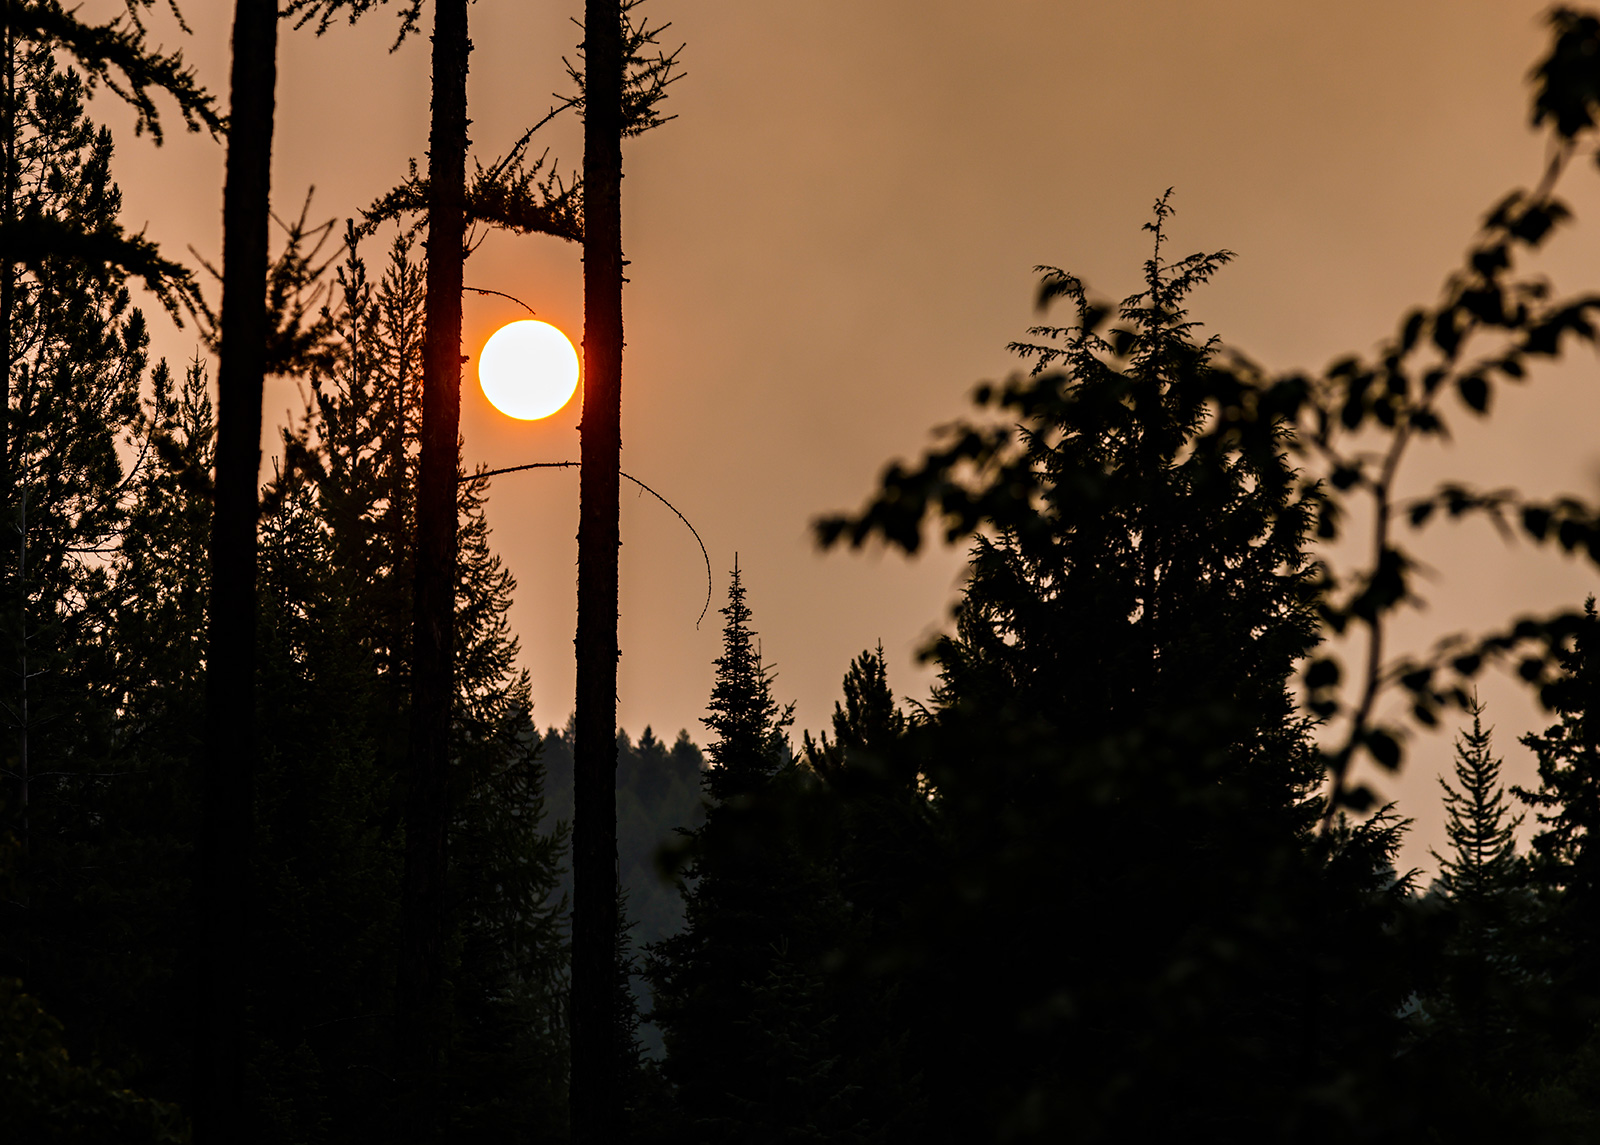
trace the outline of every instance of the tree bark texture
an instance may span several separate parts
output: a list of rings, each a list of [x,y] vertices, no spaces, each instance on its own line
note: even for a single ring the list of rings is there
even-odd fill
[[[396,1006],[396,1033],[401,1105],[400,1138],[422,1142],[440,1139],[445,1121],[439,1077],[442,1038],[440,1018],[446,883],[451,710],[454,691],[454,618],[457,571],[457,528],[465,161],[467,146],[466,84],[469,54],[467,0],[436,0],[432,50],[433,87],[429,155],[429,187],[422,418],[416,540],[410,757]]]
[[[194,1139],[198,1144],[246,1141],[252,1136],[243,1103],[249,954],[249,920],[255,752],[254,699],[258,493],[267,323],[265,289],[276,68],[277,6],[274,0],[237,0],[232,37],[229,126],[224,194],[223,283],[207,668],[203,819],[199,838],[196,883],[199,911],[197,1040],[195,1048]]]
[[[622,58],[622,19],[618,0],[587,0],[585,21],[584,266],[585,281],[584,390],[581,431],[580,507],[575,719],[574,906],[571,1015],[571,1118],[575,1145],[608,1145],[615,1140],[619,1096],[616,997],[617,869],[615,790],[616,752],[615,730],[618,647],[619,486],[623,268],[620,211]]]

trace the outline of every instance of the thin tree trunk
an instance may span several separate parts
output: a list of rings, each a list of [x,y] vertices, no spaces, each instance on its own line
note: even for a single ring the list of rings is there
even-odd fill
[[[467,144],[466,85],[469,51],[467,0],[437,0],[432,51],[433,89],[430,137],[428,224],[421,442],[417,516],[410,766],[396,1005],[398,1069],[401,1085],[402,1135],[420,1141],[436,1140],[445,1125],[438,1075],[442,1045],[439,1016],[446,887],[450,718],[454,689],[454,613],[457,572],[457,507],[461,318],[465,164]]]
[[[616,1140],[619,1087],[616,1012],[617,862],[615,794],[616,746],[615,732],[618,631],[620,396],[623,338],[620,197],[621,151],[622,20],[618,0],[587,0],[585,21],[584,268],[585,275],[584,390],[581,435],[580,507],[575,721],[574,906],[571,1019],[571,1115],[574,1145],[608,1145]]]
[[[11,464],[13,450],[10,441],[12,425],[11,408],[14,344],[13,337],[14,297],[16,266],[9,257],[0,258],[0,375],[5,389],[0,396],[0,504],[10,504],[16,487]],[[16,36],[10,21],[10,7],[5,8],[4,39],[4,93],[5,105],[3,173],[0,177],[0,220],[8,227],[16,223],[16,163],[18,120],[16,100]],[[29,846],[28,810],[29,788],[26,754],[23,750],[17,796],[21,828],[22,860],[22,897],[26,902]],[[23,612],[27,591],[20,571],[16,579],[19,614]],[[26,688],[26,670],[24,665],[21,688]],[[25,639],[25,626],[19,629],[19,641]]]
[[[9,501],[13,488],[10,435],[13,358],[13,337],[12,326],[14,309],[15,265],[8,256],[0,262],[0,383],[5,387],[0,399],[0,496]],[[16,98],[16,35],[6,6],[4,30],[5,140],[4,170],[0,177],[0,220],[8,227],[16,224],[16,167],[18,120]]]
[[[199,911],[197,1039],[195,1049],[195,1141],[200,1144],[245,1141],[251,1136],[243,1091],[250,902],[255,744],[254,682],[258,496],[266,333],[265,288],[276,67],[277,5],[274,0],[237,0],[232,37],[229,128],[224,198],[223,283],[207,669],[204,804],[196,877]]]

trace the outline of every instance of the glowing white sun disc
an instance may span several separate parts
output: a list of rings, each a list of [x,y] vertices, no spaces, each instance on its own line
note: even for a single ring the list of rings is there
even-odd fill
[[[520,420],[534,420],[553,415],[569,401],[576,389],[579,377],[579,360],[573,345],[558,328],[538,320],[518,320],[501,327],[487,341],[479,356],[478,368],[480,384],[488,400],[503,413]]]

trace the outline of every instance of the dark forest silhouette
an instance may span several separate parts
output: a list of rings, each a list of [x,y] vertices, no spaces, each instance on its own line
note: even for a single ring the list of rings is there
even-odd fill
[[[1174,255],[1173,193],[1155,201],[1139,291],[1112,305],[1067,271],[1040,267],[1039,323],[1012,347],[1024,364],[911,462],[892,464],[861,509],[817,522],[821,545],[965,545],[968,576],[947,632],[929,649],[938,684],[924,705],[897,700],[880,645],[846,665],[830,729],[800,735],[758,638],[760,610],[735,557],[700,746],[615,728],[621,142],[655,125],[677,62],[627,2],[592,3],[570,109],[586,118],[584,180],[569,188],[527,158],[534,130],[468,179],[465,3],[438,4],[430,156],[322,255],[333,226],[269,225],[273,10],[241,0],[231,93],[221,315],[189,272],[120,227],[111,135],[89,118],[87,77],[110,84],[158,139],[164,100],[196,130],[223,125],[181,58],[147,46],[138,0],[111,26],[87,26],[53,0],[4,4],[0,478],[0,816],[0,1137],[21,1142],[630,1142],[1593,1141],[1600,1127],[1600,622],[1592,598],[1554,616],[1496,619],[1417,658],[1386,652],[1387,622],[1418,593],[1404,536],[1442,518],[1477,517],[1600,566],[1600,508],[1451,483],[1402,504],[1394,493],[1406,458],[1544,359],[1596,343],[1600,295],[1561,296],[1518,266],[1568,219],[1556,188],[1600,138],[1600,18],[1558,8],[1534,82],[1533,122],[1551,144],[1539,182],[1496,203],[1435,305],[1409,312],[1376,354],[1275,376],[1205,332],[1189,311],[1231,254]],[[585,243],[587,313],[578,710],[566,730],[539,730],[507,613],[516,586],[491,546],[486,473],[461,473],[455,421],[462,268],[480,224]],[[1431,887],[1394,867],[1408,820],[1352,778],[1358,760],[1398,769],[1409,729],[1455,725],[1454,770],[1440,780],[1449,838]],[[1508,790],[1476,679],[1498,666],[1526,681],[1552,715],[1545,729],[1516,729],[1538,761],[1538,785]],[[206,360],[153,364],[131,280],[198,321],[219,356],[215,403]],[[269,371],[303,379],[309,397],[259,475],[261,381]],[[290,14],[322,31],[381,6],[377,0],[298,0]],[[1321,556],[1353,519],[1373,522],[1356,572],[1339,576]],[[419,4],[398,3],[401,36],[417,29]]]

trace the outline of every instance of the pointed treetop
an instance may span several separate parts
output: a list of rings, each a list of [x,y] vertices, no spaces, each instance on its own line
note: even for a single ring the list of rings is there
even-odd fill
[[[705,751],[712,764],[704,776],[705,786],[713,798],[722,801],[757,790],[790,761],[790,750],[785,730],[793,721],[793,705],[781,708],[772,695],[773,673],[763,665],[736,556],[730,583],[728,604],[720,612],[724,616],[723,655],[715,660],[716,676],[704,723],[716,736]]]
[[[1439,886],[1451,898],[1478,901],[1510,886],[1519,868],[1514,833],[1524,816],[1511,816],[1505,788],[1500,781],[1501,760],[1492,755],[1492,729],[1482,726],[1484,706],[1474,693],[1467,710],[1472,716],[1472,731],[1458,733],[1455,745],[1455,784],[1439,776],[1448,818],[1446,830],[1452,848],[1447,856],[1431,852],[1440,865]]]

